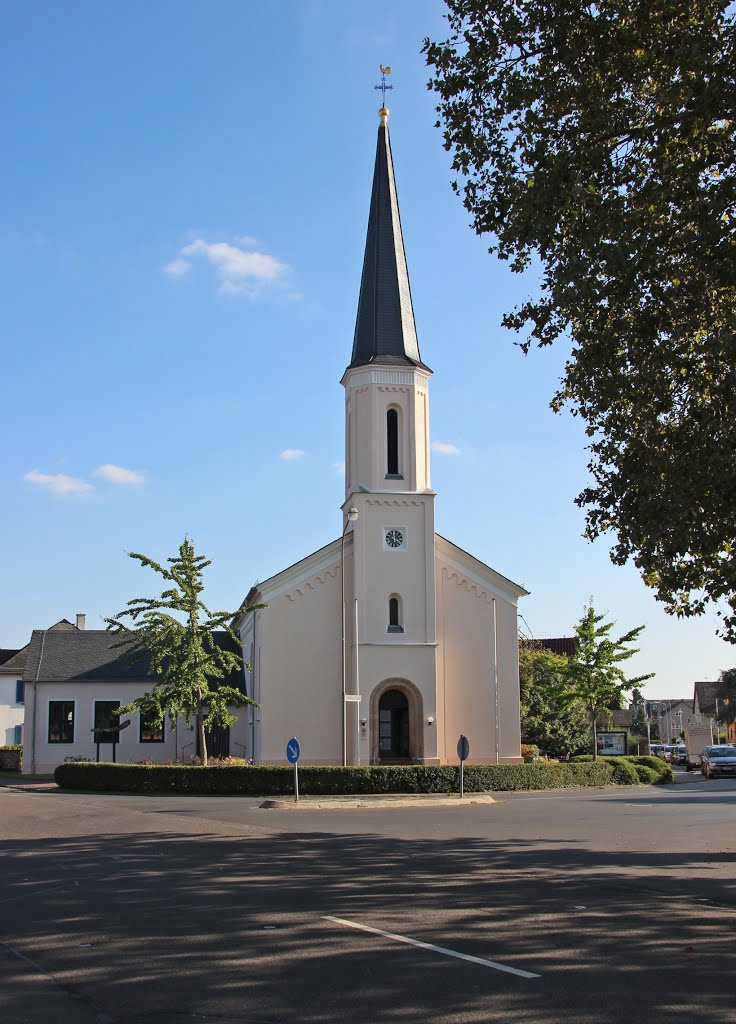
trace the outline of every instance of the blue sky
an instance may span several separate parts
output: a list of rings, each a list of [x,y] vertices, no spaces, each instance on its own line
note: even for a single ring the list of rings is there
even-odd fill
[[[564,346],[523,356],[500,324],[501,314],[536,286],[490,256],[451,189],[450,158],[442,147],[421,49],[422,38],[444,36],[443,5],[435,0],[404,0],[383,10],[361,0],[196,3],[183,0],[5,4],[0,44],[5,156],[0,167],[0,334],[3,352],[1,481],[2,595],[0,647],[22,646],[33,629],[84,610],[92,628],[139,594],[152,592],[154,580],[124,555],[134,549],[164,560],[187,533],[212,561],[207,598],[213,607],[236,607],[250,587],[336,537],[340,529],[343,395],[339,380],[350,357],[376,141],[379,62],[393,66],[390,127],[421,354],[435,372],[431,387],[434,486],[438,531],[530,590],[520,609],[534,636],[569,635],[589,597],[624,630],[646,623],[632,672],[656,672],[646,694],[692,696],[692,684],[734,664],[734,649],[717,638],[715,614],[684,622],[668,618],[633,569],[611,566],[606,545],[582,540],[583,516],[572,500],[586,482],[585,437],[578,421],[547,408],[565,360]]]

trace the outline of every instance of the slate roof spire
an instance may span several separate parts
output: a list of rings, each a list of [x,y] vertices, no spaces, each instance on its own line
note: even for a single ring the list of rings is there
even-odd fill
[[[371,364],[424,366],[420,357],[403,240],[388,127],[388,108],[382,107],[379,112],[380,119],[367,235],[351,363],[348,368]]]

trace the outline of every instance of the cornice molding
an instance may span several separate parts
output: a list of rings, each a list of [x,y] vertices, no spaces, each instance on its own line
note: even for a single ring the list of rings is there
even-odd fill
[[[359,368],[352,371],[347,371],[342,382],[346,389],[354,389],[372,385],[387,385],[420,388],[427,391],[430,373],[419,368],[404,370],[395,370],[372,368]]]
[[[450,569],[455,571],[490,594],[516,606],[519,598],[527,595],[528,591],[491,568],[440,535],[435,533],[435,545],[436,557]]]
[[[330,578],[334,579],[337,575],[339,570],[339,564],[336,564],[331,567],[315,575],[286,594],[287,599],[294,602],[297,597],[303,597],[308,590],[315,590],[319,584],[323,584]]]
[[[400,506],[407,507],[411,506],[420,507],[426,503],[415,498],[402,498],[394,497],[392,498],[366,498],[366,504],[380,506]]]

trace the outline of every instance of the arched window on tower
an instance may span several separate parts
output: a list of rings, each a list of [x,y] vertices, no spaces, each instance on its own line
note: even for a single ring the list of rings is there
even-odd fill
[[[387,467],[386,478],[401,478],[399,467],[399,411],[392,407],[387,410],[386,418],[387,438]]]
[[[389,599],[388,609],[389,617],[387,632],[392,633],[403,633],[404,629],[402,624],[402,613],[401,598],[397,595],[392,595]]]

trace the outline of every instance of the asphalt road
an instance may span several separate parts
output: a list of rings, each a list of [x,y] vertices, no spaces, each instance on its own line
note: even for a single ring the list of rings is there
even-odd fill
[[[15,1024],[313,1024],[400,1022],[526,1024],[735,1023],[734,958],[736,894],[736,780],[706,780],[679,772],[677,786],[501,795],[494,805],[442,808],[270,811],[242,798],[30,794],[0,789],[0,836],[3,840],[0,891],[0,1021]]]

